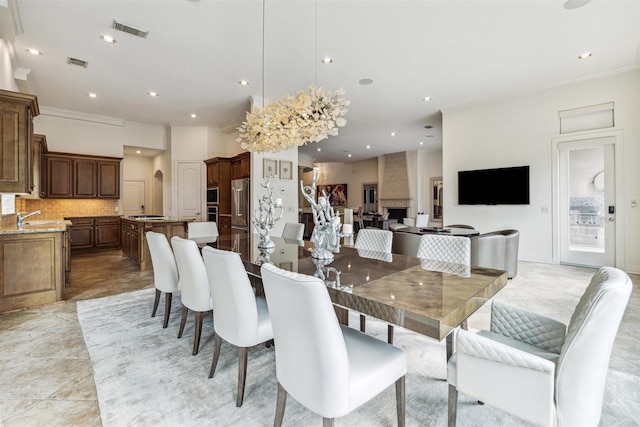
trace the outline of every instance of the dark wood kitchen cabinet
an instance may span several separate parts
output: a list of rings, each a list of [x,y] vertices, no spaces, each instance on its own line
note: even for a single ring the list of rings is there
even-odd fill
[[[218,188],[218,214],[231,214],[231,158],[226,158],[216,157],[205,161],[207,168],[207,189]]]
[[[44,154],[46,166],[41,172],[45,177],[46,198],[72,198],[85,199],[90,198],[119,199],[120,169],[120,158],[85,156],[62,153],[49,153]]]
[[[121,245],[121,217],[113,216],[111,217],[91,217],[65,218],[73,223],[70,228],[70,246],[73,251],[85,251],[101,249],[116,248]]]
[[[33,161],[33,118],[39,114],[39,109],[36,96],[12,91],[0,90],[0,193],[26,194],[31,192],[34,186]]]
[[[235,179],[246,178],[250,177],[251,173],[250,162],[250,153],[246,152],[237,155],[231,159],[231,179]]]

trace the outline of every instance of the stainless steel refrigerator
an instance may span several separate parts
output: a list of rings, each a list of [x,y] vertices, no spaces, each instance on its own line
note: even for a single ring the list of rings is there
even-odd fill
[[[248,232],[250,227],[250,178],[245,178],[243,179],[236,179],[231,181],[231,199],[232,229],[240,230]]]

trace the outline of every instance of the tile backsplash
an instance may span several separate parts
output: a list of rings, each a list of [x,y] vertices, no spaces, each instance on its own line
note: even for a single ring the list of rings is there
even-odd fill
[[[60,219],[66,217],[99,216],[104,216],[121,215],[116,209],[119,205],[119,200],[79,199],[28,199],[16,197],[16,212],[32,212],[38,210],[42,212],[37,219]]]

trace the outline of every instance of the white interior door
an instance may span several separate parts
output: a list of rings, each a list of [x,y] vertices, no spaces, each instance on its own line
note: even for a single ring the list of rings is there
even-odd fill
[[[560,263],[597,267],[605,265],[615,266],[616,231],[615,226],[615,137],[605,137],[586,140],[565,142],[558,145],[559,173]]]
[[[147,213],[145,204],[146,196],[146,182],[139,180],[123,180],[123,216],[140,215]]]
[[[178,162],[178,179],[177,186],[178,192],[177,196],[178,208],[177,214],[181,217],[194,217],[198,221],[202,221],[203,194],[204,190],[202,179],[203,162]]]

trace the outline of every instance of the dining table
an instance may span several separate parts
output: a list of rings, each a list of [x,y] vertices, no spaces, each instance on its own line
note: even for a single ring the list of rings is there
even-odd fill
[[[348,325],[348,312],[352,310],[413,331],[438,340],[446,339],[447,359],[453,354],[454,330],[506,285],[508,276],[505,271],[481,267],[464,266],[427,260],[405,255],[384,253],[357,249],[343,244],[335,253],[332,261],[320,260],[312,257],[313,245],[310,241],[270,237],[276,246],[267,250],[259,248],[260,238],[257,234],[241,233],[221,236],[206,245],[239,253],[257,293],[262,293],[260,268],[263,263],[268,262],[286,270],[319,277],[325,282],[339,321]]]

